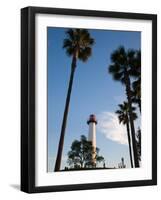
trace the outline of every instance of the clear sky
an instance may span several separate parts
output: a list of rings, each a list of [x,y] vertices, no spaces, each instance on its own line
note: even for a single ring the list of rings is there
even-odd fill
[[[122,157],[124,157],[126,166],[130,166],[129,154],[127,142],[126,128],[119,124],[115,112],[118,108],[118,104],[123,102],[126,99],[125,94],[125,87],[119,82],[114,81],[108,71],[108,67],[110,63],[110,56],[113,51],[121,45],[122,45],[127,49],[131,48],[137,50],[141,48],[141,33],[139,32],[116,31],[106,30],[89,30],[91,37],[95,38],[95,43],[93,47],[93,51],[92,55],[86,63],[78,61],[74,79],[69,112],[63,152],[62,164],[61,169],[68,165],[66,164],[67,157],[67,153],[70,149],[71,143],[76,139],[80,139],[81,134],[88,136],[88,129],[87,120],[90,114],[95,114],[98,120],[98,123],[96,131],[97,147],[100,148],[100,155],[104,156],[106,162],[106,166],[111,167],[117,167]],[[55,162],[60,134],[65,102],[70,74],[71,58],[66,55],[65,50],[62,48],[65,35],[66,28],[58,28],[50,27],[47,29],[48,35],[48,50],[47,54],[48,60],[48,171],[53,171],[54,169]],[[135,124],[137,129],[140,120],[138,120]]]

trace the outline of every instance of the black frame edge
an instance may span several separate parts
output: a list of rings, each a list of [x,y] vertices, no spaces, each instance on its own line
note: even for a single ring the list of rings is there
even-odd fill
[[[25,192],[28,192],[29,188],[29,184],[28,175],[29,177],[28,168],[28,122],[28,10],[26,7],[25,9],[21,9],[21,190]]]
[[[153,15],[152,22],[152,180],[154,185],[157,185],[157,15]]]
[[[96,10],[90,10],[65,8],[47,7],[43,7],[30,6],[23,8],[26,9],[26,8],[32,10],[32,12],[36,13],[47,14],[59,14],[66,15],[81,16],[85,16],[102,17],[116,18],[131,19],[137,19],[142,20],[140,19],[147,20],[152,20],[156,15],[157,14],[141,13],[123,12],[114,11]]]
[[[21,186],[20,190],[31,194],[34,190],[35,180],[35,168],[34,170],[35,162],[35,156],[33,152],[35,152],[35,138],[34,134],[35,128],[34,130],[35,124],[35,89],[33,86],[35,83],[35,75],[34,71],[35,67],[33,67],[34,60],[35,54],[34,45],[33,41],[35,41],[34,34],[34,28],[33,30],[34,23],[31,22],[34,20],[31,8],[28,7],[21,9]]]
[[[138,181],[130,181],[118,182],[100,183],[96,183],[78,184],[70,185],[52,186],[45,186],[35,187],[33,191],[31,192],[36,193],[53,192],[57,192],[74,191],[86,190],[103,189],[117,188],[132,187],[139,187],[157,185],[152,181],[154,180],[142,180]]]

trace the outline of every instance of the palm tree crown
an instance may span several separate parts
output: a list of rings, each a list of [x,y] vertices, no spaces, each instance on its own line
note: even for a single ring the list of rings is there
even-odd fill
[[[88,60],[88,59],[91,55],[92,51],[92,48],[91,48],[94,43],[94,39],[90,37],[88,30],[84,29],[68,29],[66,33],[67,37],[64,41],[63,48],[65,48],[68,56],[73,56],[73,55],[77,58],[84,62]]]
[[[129,119],[128,115],[129,111],[129,104],[127,102],[123,102],[123,104],[119,104],[118,107],[119,105],[119,110],[116,111],[116,114],[118,114],[119,122],[119,123],[123,123],[124,125],[128,123],[129,123]],[[133,120],[137,119],[137,115],[134,111],[137,109],[134,107],[132,107],[132,116]]]
[[[128,75],[136,77],[138,74],[136,70],[136,65],[137,53],[136,51],[131,49],[131,50],[126,51],[124,47],[120,46],[122,47],[120,47],[112,53],[111,58],[112,63],[109,67],[109,71],[113,76],[114,80],[118,80],[125,84],[125,75],[128,74]]]

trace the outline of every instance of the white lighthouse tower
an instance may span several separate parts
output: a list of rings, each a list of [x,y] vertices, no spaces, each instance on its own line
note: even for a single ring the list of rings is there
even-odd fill
[[[91,114],[89,117],[88,121],[87,122],[88,126],[89,124],[88,140],[89,141],[93,142],[92,143],[93,149],[92,160],[93,158],[93,164],[96,165],[96,158],[95,160],[96,154],[96,126],[97,122],[96,117],[94,114]]]

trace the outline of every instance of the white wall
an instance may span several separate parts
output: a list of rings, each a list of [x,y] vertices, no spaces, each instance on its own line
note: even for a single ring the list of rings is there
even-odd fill
[[[92,9],[116,11],[135,12],[154,13],[158,14],[158,20],[160,23],[161,17],[161,6],[159,6],[159,0],[136,0],[132,1],[128,0],[110,0],[112,1],[105,0],[101,0],[94,2],[94,0],[51,0],[53,1],[45,0],[2,0],[0,7],[0,67],[0,136],[1,134],[0,145],[0,199],[14,199],[18,200],[23,199],[59,199],[85,199],[91,197],[96,200],[100,197],[103,199],[123,199],[125,200],[130,198],[132,200],[137,198],[142,199],[148,198],[149,199],[158,199],[161,194],[160,178],[160,174],[158,171],[159,185],[154,187],[143,187],[116,189],[97,190],[74,192],[53,193],[29,195],[21,192],[17,189],[19,184],[20,158],[20,8],[30,5],[35,6],[42,6],[61,7],[83,9]],[[158,123],[158,141],[160,140],[161,123]],[[158,58],[158,73],[161,77],[161,70],[159,68],[160,57]],[[161,149],[161,142],[158,142],[158,151],[160,155]],[[160,104],[158,106],[158,122],[161,118],[161,114],[159,114]],[[161,168],[161,162],[158,155],[158,169]],[[161,102],[161,91],[158,95],[158,102]],[[161,51],[161,46],[158,45],[158,56]],[[159,25],[158,30],[158,35],[161,35],[161,29]],[[161,78],[158,81],[158,85],[161,85]],[[158,44],[161,44],[160,38],[158,38]]]

